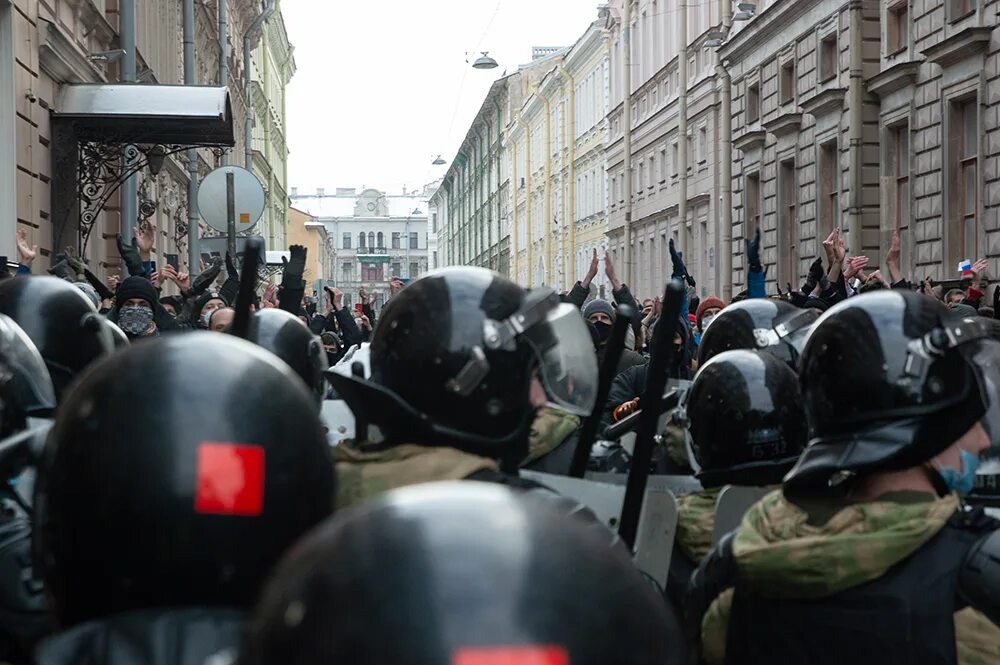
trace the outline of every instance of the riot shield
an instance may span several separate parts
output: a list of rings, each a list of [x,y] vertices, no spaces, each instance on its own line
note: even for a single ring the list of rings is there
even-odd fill
[[[768,488],[744,486],[727,485],[720,493],[716,503],[713,536],[713,546],[717,544],[724,535],[736,529],[740,524],[744,515],[751,506],[773,490]]]

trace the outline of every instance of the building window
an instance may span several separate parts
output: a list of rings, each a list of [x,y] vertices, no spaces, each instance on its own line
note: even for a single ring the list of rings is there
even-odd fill
[[[948,0],[948,20],[954,22],[974,13],[976,8],[975,4],[975,0]]]
[[[667,163],[667,151],[665,147],[660,149],[660,157],[659,161],[660,169],[660,173],[659,180],[661,184],[665,182],[668,174],[667,171],[668,166]]]
[[[419,236],[418,232],[410,232],[409,237],[409,249],[418,249]]]
[[[909,37],[909,25],[908,0],[905,0],[887,8],[887,54],[892,55],[903,51],[908,47]]]
[[[410,262],[409,267],[409,278],[414,279],[418,276],[419,270],[419,264],[416,262]]]
[[[795,89],[795,61],[792,59],[782,64],[780,69],[779,88],[779,101],[782,105],[790,103],[794,101]]]
[[[342,264],[342,282],[348,282],[353,281],[354,275],[354,271],[353,264],[348,262]]]
[[[385,247],[384,240],[384,236],[382,232],[378,232],[377,237],[377,248],[382,249],[386,248]]]
[[[679,162],[679,146],[677,142],[672,143],[672,169],[671,173],[672,177],[676,178],[678,174]]]
[[[796,176],[794,160],[780,162],[778,174],[778,192],[779,196],[778,209],[778,221],[779,255],[781,263],[779,278],[782,282],[787,281],[795,281],[799,278],[798,271],[797,240],[796,193]]]
[[[362,232],[363,233],[359,233],[358,249],[362,249],[362,250],[366,248],[366,235]]]
[[[647,185],[649,189],[653,189],[655,185],[656,179],[656,168],[655,170],[656,161],[655,156],[651,155],[649,159],[648,176],[648,183]]]
[[[909,124],[904,124],[893,128],[892,133],[893,144],[892,148],[893,152],[891,157],[893,173],[896,182],[895,203],[895,217],[894,221],[897,228],[909,225],[910,201],[909,174],[910,170],[909,157],[910,148],[909,141]]]
[[[344,233],[342,236],[342,249],[351,249],[352,245],[352,237],[350,233]]]
[[[835,140],[821,145],[819,149],[818,189],[820,197],[819,206],[819,227],[816,235],[820,238],[826,238],[836,225],[838,217],[839,185],[839,159],[837,142]]]
[[[746,218],[747,228],[745,231],[745,237],[750,238],[755,231],[760,225],[760,175],[755,173],[747,176],[744,197],[745,197],[744,206],[746,213]]]
[[[701,166],[707,162],[708,149],[707,128],[703,126],[704,127],[699,128],[698,139],[698,152],[699,150],[698,162]]]
[[[838,70],[837,34],[834,32],[824,36],[820,43],[819,55],[819,78],[822,83],[835,78]]]
[[[746,113],[747,123],[754,123],[760,120],[760,86],[759,82],[755,82],[747,86],[746,103]]]
[[[365,282],[371,282],[384,281],[383,270],[383,263],[362,263],[361,272],[361,280]]]
[[[687,170],[689,173],[693,171],[693,163],[696,161],[697,157],[694,151],[695,147],[692,135],[688,135],[686,140],[687,146],[687,152],[686,156],[687,164]]]
[[[957,227],[950,230],[949,236],[953,261],[965,259],[976,260],[979,254],[978,245],[978,99],[972,98],[951,104],[950,143],[951,157],[949,161],[950,171],[949,177],[952,219],[958,220]]]
[[[368,245],[370,251],[376,248],[375,242],[375,236],[374,232],[368,232]]]
[[[395,262],[391,264],[391,277],[401,277],[401,263]]]
[[[391,235],[391,249],[401,249],[400,238],[400,232],[393,232]]]

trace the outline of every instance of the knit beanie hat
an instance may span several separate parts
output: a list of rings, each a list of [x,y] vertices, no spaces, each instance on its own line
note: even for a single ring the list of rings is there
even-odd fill
[[[597,313],[603,313],[613,320],[616,318],[616,314],[610,302],[603,299],[594,299],[585,305],[583,309],[583,314],[584,318],[589,320],[589,317]]]
[[[155,309],[158,298],[158,294],[155,288],[149,280],[141,276],[131,276],[120,283],[117,290],[115,302],[116,308],[120,309],[125,301],[131,299],[140,298],[148,302],[151,309]]]
[[[713,308],[724,309],[726,305],[722,300],[714,296],[708,296],[705,300],[701,301],[696,311],[696,325],[699,331],[702,329],[702,321],[706,311]]]

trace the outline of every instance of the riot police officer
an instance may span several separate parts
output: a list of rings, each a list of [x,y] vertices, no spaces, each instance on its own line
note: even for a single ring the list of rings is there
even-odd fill
[[[277,356],[292,368],[309,390],[318,405],[322,400],[326,390],[326,385],[323,373],[327,368],[326,355],[319,337],[312,333],[299,318],[284,310],[269,308],[254,313],[250,320],[247,339]]]
[[[806,446],[807,434],[805,414],[797,376],[783,361],[764,351],[733,350],[716,355],[699,370],[687,394],[681,419],[688,427],[688,455],[697,478],[706,489],[678,497],[678,521],[668,589],[671,600],[680,605],[692,572],[712,547],[717,501],[724,485],[762,487],[778,485]]]
[[[519,492],[491,483],[431,483],[398,490],[332,519],[313,532],[282,562],[258,605],[240,661],[242,665],[306,665],[314,663],[378,663],[382,665],[475,665],[479,663],[527,663],[551,665],[664,665],[683,662],[683,646],[671,635],[665,608],[654,587],[642,577],[617,537],[580,505],[542,490]]]
[[[34,453],[47,431],[47,421],[38,419],[55,409],[55,392],[47,369],[39,353],[25,333],[7,316],[0,314],[0,661],[12,663],[29,662],[33,644],[51,629],[51,618],[41,586],[34,581],[31,563],[31,523],[25,496],[25,486],[30,484],[24,476],[24,471],[33,461]]]
[[[760,298],[753,298],[734,303],[719,312],[703,335],[698,351],[698,362],[699,368],[720,352],[739,349],[764,350],[777,356],[795,368],[810,328],[820,315],[815,309],[800,309],[783,301]]]
[[[371,342],[371,378],[367,381],[330,372],[327,377],[357,416],[359,442],[340,444],[335,452],[339,485],[338,506],[354,503],[393,488],[430,481],[468,479],[514,482],[514,476],[501,473],[501,467],[516,474],[517,465],[529,455],[529,436],[537,409],[548,403],[581,416],[588,414],[596,395],[597,369],[590,336],[579,312],[550,289],[527,290],[486,269],[460,267],[431,272],[414,281],[393,298],[384,309]]]
[[[329,449],[311,397],[297,376],[267,353],[242,340],[205,332],[172,337],[167,336],[120,351],[88,372],[60,409],[39,468],[35,502],[35,554],[62,633],[39,646],[38,663],[101,662],[105,663],[158,662],[204,663],[209,657],[236,645],[245,610],[255,599],[266,574],[292,542],[330,513],[334,490]]]
[[[1000,648],[998,593],[1000,541],[996,522],[959,502],[971,489],[980,454],[1000,440],[1000,343],[990,338],[990,322],[980,317],[961,318],[931,298],[896,290],[857,296],[830,309],[812,329],[801,358],[801,385],[812,440],[784,481],[783,490],[771,493],[748,511],[739,530],[723,539],[696,572],[688,599],[690,635],[700,633],[704,659],[710,663],[948,663],[995,660]]]
[[[60,403],[71,381],[92,363],[115,350],[112,335],[91,301],[79,290],[64,280],[46,276],[31,276],[7,279],[0,282],[0,312],[12,318],[26,333],[40,352],[48,369]]]

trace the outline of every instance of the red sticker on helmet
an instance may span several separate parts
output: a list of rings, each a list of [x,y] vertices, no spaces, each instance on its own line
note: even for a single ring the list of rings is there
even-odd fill
[[[569,655],[563,647],[555,646],[507,646],[505,647],[476,647],[460,649],[453,654],[451,665],[570,665]]]
[[[205,442],[199,445],[197,452],[197,463],[196,490],[194,506],[196,512],[204,514],[256,516],[261,514],[263,506],[265,452],[261,446],[226,443]]]

